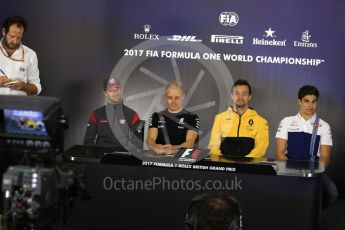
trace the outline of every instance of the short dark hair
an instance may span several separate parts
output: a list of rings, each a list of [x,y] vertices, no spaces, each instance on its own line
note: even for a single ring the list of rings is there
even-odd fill
[[[9,30],[9,27],[12,25],[16,24],[18,27],[22,27],[24,29],[24,33],[26,31],[28,24],[26,20],[21,16],[17,15],[13,15],[8,17],[4,20],[2,28],[5,28],[6,34]]]
[[[312,95],[316,96],[316,97],[318,101],[319,96],[319,92],[317,88],[314,86],[308,85],[304,85],[306,86],[301,87],[298,92],[298,99],[300,100],[307,95]]]
[[[251,95],[251,87],[249,83],[248,82],[248,81],[242,79],[238,79],[240,80],[235,81],[232,87],[232,93],[235,86],[245,85],[248,86],[249,90],[249,95]]]
[[[192,203],[188,209],[188,210],[189,224],[189,229],[208,230],[221,230],[238,229],[238,226],[241,226],[241,209],[239,204],[237,200],[227,194],[216,194],[212,195],[204,194],[194,198]]]

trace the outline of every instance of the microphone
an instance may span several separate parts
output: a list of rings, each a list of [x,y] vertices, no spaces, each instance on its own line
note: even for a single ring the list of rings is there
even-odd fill
[[[145,122],[144,120],[140,120],[138,125],[137,126],[135,130],[131,131],[131,129],[129,129],[129,146],[135,145],[134,146],[138,149],[142,149],[143,147],[143,136],[144,138],[143,128],[145,124]]]
[[[142,135],[143,131],[142,133],[143,130],[142,129],[145,124],[145,121],[141,120],[140,121],[138,125],[136,130],[138,134]]]

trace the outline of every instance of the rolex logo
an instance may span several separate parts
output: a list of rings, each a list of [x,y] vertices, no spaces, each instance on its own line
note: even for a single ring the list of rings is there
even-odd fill
[[[149,33],[151,26],[147,24],[146,24],[143,26],[145,33]]]
[[[145,24],[144,26],[143,24],[144,32],[146,33],[135,33],[134,35],[134,39],[145,40],[159,40],[159,35],[157,34],[149,34],[151,27],[149,24]]]

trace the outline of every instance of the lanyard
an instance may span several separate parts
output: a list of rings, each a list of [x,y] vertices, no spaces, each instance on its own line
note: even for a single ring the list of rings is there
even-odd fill
[[[163,134],[164,138],[165,144],[168,144],[166,145],[170,144],[170,140],[168,135],[166,127],[166,123],[165,123],[163,128],[162,129]],[[159,113],[158,115],[160,120],[163,121],[165,120],[162,113]]]
[[[313,124],[313,128],[311,140],[310,147],[310,159],[313,160],[314,160],[314,149],[316,140],[317,132],[319,126],[319,122],[320,118],[317,116]]]

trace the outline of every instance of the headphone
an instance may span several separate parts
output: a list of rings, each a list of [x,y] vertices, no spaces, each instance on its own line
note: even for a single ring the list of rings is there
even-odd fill
[[[209,194],[206,193],[195,196],[187,207],[185,222],[186,230],[197,230],[198,221],[198,217],[197,213],[193,208],[200,202],[213,197],[218,197],[223,199],[226,200],[230,207],[234,208],[236,211],[235,215],[233,219],[229,224],[228,229],[231,230],[242,230],[242,209],[240,204],[238,200],[235,198],[229,195],[224,193],[222,194]]]

